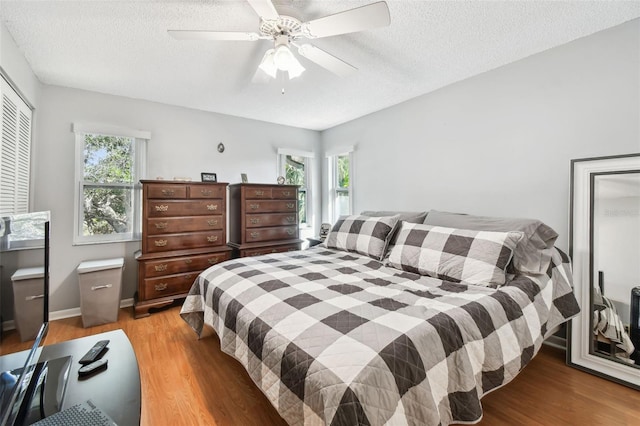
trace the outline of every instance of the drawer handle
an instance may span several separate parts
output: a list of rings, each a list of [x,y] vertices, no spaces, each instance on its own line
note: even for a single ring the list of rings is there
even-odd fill
[[[207,204],[207,209],[210,210],[216,210],[218,209],[218,205],[214,204],[209,204],[208,206]]]
[[[164,212],[168,211],[169,207],[169,205],[156,205],[155,208],[156,211],[160,212]]]
[[[265,253],[261,252],[252,252],[254,253],[250,253],[250,255],[255,256],[263,255]]]
[[[159,283],[161,284],[156,284],[154,285],[155,291],[163,291],[167,289],[168,285],[167,283]]]
[[[208,264],[213,265],[217,263],[218,263],[218,258],[210,258],[208,259],[207,260]]]
[[[258,232],[251,232],[250,234],[251,238],[255,238],[254,239],[259,237],[260,233]]]
[[[207,220],[207,224],[210,226],[214,226],[218,224],[218,220],[216,219],[210,219],[212,220]]]
[[[255,190],[255,195],[258,196],[262,196],[264,195],[264,191],[262,190]]]
[[[203,196],[207,196],[212,195],[213,191],[209,189],[203,189],[202,188],[201,193]]]
[[[287,234],[291,236],[292,235],[295,233],[295,230],[291,229],[287,229],[286,232]]]
[[[186,280],[190,280],[192,279],[192,275],[190,274],[188,275],[186,275],[185,278]]]
[[[207,239],[207,241],[212,243],[213,242],[219,241],[218,240],[218,236],[208,236]]]
[[[259,209],[260,205],[258,204],[250,204],[250,209],[255,210]]]
[[[162,189],[161,191],[163,195],[168,196],[173,196],[175,194],[175,190],[173,189]]]
[[[183,261],[187,264],[190,264],[194,261],[191,259],[186,259]]]
[[[291,191],[284,191],[283,189],[282,194],[283,196],[287,197],[291,195]]]
[[[168,264],[161,264],[159,265],[155,265],[154,267],[156,272],[163,272],[167,270],[168,266]]]
[[[112,288],[112,284],[108,284],[104,285],[92,286],[91,289],[93,291],[101,289],[105,289]]]
[[[296,220],[295,216],[287,216],[286,219],[286,221],[290,223],[294,223]]]
[[[260,223],[260,219],[256,218],[251,218],[250,221],[251,224],[258,224]]]
[[[294,209],[295,207],[295,203],[287,203],[286,206],[289,209]]]
[[[158,247],[165,247],[167,245],[168,241],[169,240],[155,240],[154,243],[155,246]]]
[[[30,301],[38,299],[44,298],[44,294],[42,294],[40,295],[29,296],[25,297],[26,302],[27,301]]]
[[[155,223],[156,230],[157,229],[166,229],[168,225],[168,222],[157,222],[159,223]]]

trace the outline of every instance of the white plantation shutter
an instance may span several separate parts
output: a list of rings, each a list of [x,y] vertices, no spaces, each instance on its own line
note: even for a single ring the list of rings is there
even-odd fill
[[[0,215],[27,213],[29,208],[30,164],[31,134],[32,112],[28,106],[2,77],[0,90],[2,106],[1,117],[0,182]]]

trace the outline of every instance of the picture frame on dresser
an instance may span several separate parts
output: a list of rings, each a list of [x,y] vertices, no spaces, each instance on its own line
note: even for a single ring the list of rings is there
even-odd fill
[[[201,181],[204,182],[212,182],[216,183],[217,181],[217,177],[216,173],[204,172],[202,172],[201,175]]]

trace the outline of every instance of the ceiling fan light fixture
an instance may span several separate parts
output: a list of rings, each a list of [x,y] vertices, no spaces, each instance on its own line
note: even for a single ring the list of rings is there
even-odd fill
[[[275,49],[269,49],[264,55],[259,68],[263,70],[266,74],[273,78],[276,78],[278,69],[274,60]]]
[[[283,71],[287,71],[296,60],[292,53],[286,45],[281,45],[275,48],[275,52],[273,56],[274,61],[278,69]]]
[[[288,72],[290,80],[291,79],[298,77],[305,71],[305,68],[300,64],[298,60],[294,58],[294,60],[289,67]]]

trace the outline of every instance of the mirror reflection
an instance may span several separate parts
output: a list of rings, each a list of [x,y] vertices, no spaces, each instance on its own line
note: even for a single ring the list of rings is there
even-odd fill
[[[591,244],[590,279],[592,291],[591,305],[593,314],[591,320],[593,336],[590,348],[591,354],[629,365],[640,369],[640,187],[640,171],[609,173],[595,173],[591,175],[592,206],[591,211]]]

